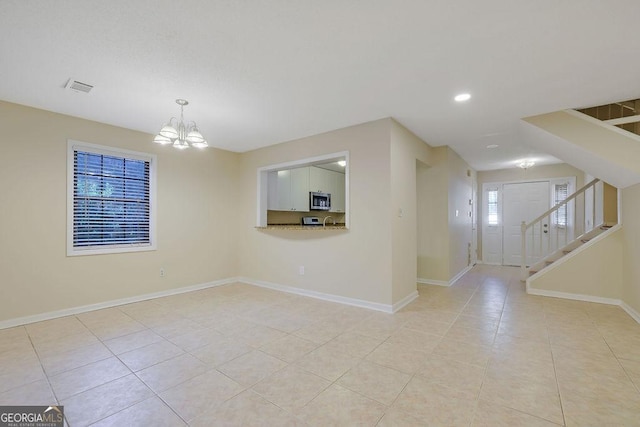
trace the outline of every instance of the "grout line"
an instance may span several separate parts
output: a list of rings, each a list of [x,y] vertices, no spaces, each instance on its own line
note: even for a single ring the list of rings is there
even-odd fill
[[[130,319],[143,326],[144,329],[132,332],[116,337],[104,340],[99,337],[76,315],[68,316],[74,318],[82,324],[91,335],[95,336],[99,343],[105,346],[109,352],[127,368],[129,373],[121,377],[113,379],[104,383],[83,391],[67,398],[72,397],[120,379],[131,374],[135,375],[138,380],[153,393],[153,396],[136,402],[124,408],[122,408],[113,414],[108,415],[108,417],[112,416],[137,404],[150,399],[155,396],[159,398],[173,412],[181,419],[184,420],[162,397],[147,385],[136,373],[151,367],[157,365],[187,354],[203,363],[207,368],[206,372],[211,372],[215,371],[237,383],[237,381],[218,370],[218,366],[212,366],[196,357],[192,352],[203,346],[187,351],[181,346],[175,344],[168,338],[158,333],[153,329],[129,314],[121,310],[121,306],[115,307]],[[105,341],[124,337],[144,331],[149,331],[161,337],[163,341],[170,343],[177,346],[183,353],[144,368],[134,373],[110,348],[105,345]],[[516,285],[522,286],[522,284],[513,282],[513,279],[510,274],[508,278],[499,277],[500,281],[506,286],[506,292],[503,298],[500,313],[497,319],[497,325],[493,333],[493,340],[490,346],[482,344],[482,346],[490,348],[491,353],[486,364],[484,364],[482,381],[479,388],[476,396],[473,410],[471,414],[471,424],[475,419],[479,406],[481,393],[487,378],[488,369],[492,359],[493,353],[495,350],[497,336],[504,318],[505,310],[510,295],[516,295]],[[464,315],[465,310],[474,305],[472,301],[484,291],[486,282],[489,279],[484,272],[481,277],[478,277],[478,282],[472,290],[465,303],[461,307],[455,309],[455,316],[451,322],[446,322],[448,325],[442,334],[438,334],[437,342],[431,351],[426,352],[426,361],[434,356],[434,351],[451,330],[456,323]],[[550,300],[545,297],[540,297],[544,299],[541,309],[547,335],[546,339],[551,355],[558,398],[560,403],[560,407],[564,423],[566,424],[565,410],[562,397],[560,390],[556,359],[551,342],[551,328],[549,315],[553,313],[549,310],[552,306],[544,302]],[[320,344],[313,342],[316,347],[298,358],[292,362],[284,361],[285,365],[263,378],[258,383],[283,370],[289,367],[294,367],[309,372],[300,366],[296,365],[296,361],[306,356],[333,341],[345,333],[351,331],[370,338],[374,338],[353,330],[360,325],[365,324],[368,318],[373,317],[375,313],[372,314],[355,322],[351,327],[341,331],[340,334],[326,342]],[[370,363],[376,364],[376,362],[365,360],[383,344],[388,342],[393,335],[402,329],[407,322],[405,321],[392,331],[390,336],[385,338],[363,357],[357,357],[358,361],[354,366],[350,368],[334,381],[329,380],[329,384],[321,390],[311,399],[305,405],[305,406],[314,401],[329,388],[335,385],[339,386],[338,381],[350,372],[356,367],[366,361]],[[609,343],[600,330],[597,321],[589,310],[581,309],[589,318],[622,369],[637,391],[640,392],[640,388],[631,379],[629,374],[622,364],[620,358],[613,351]],[[415,372],[408,374],[410,378],[393,400],[389,406],[360,393],[347,388],[349,390],[371,401],[377,402],[383,405],[384,409],[383,413],[376,423],[379,423],[391,407],[396,403],[398,399],[406,389],[409,383],[415,379],[422,368]],[[59,404],[60,402],[50,382],[50,377],[44,369],[41,356],[37,349],[31,336],[26,328],[26,326],[22,325],[31,345],[32,349],[36,355],[42,371],[48,384],[54,398]],[[225,400],[225,402],[247,391],[250,391],[263,398],[297,419],[300,419],[296,414],[281,407],[253,390],[255,384],[248,386],[240,384],[243,388],[240,392]],[[168,304],[167,306],[155,303],[160,307],[167,309],[183,318],[202,326],[200,323],[182,314],[185,309],[173,310]],[[296,330],[291,332],[282,331],[285,335],[281,338],[292,337],[303,338],[295,336],[295,332],[309,326],[322,323],[324,320],[319,320]],[[283,303],[265,301],[266,304],[263,309],[255,311],[258,313],[276,307]],[[490,403],[541,419],[548,420],[527,412],[496,403],[490,402]],[[90,365],[106,359],[102,359],[78,367],[57,373],[54,376]],[[423,307],[422,311],[436,310],[453,311],[450,309],[435,307]],[[170,387],[171,388],[185,383],[202,374],[198,374]],[[427,301],[432,300],[433,295],[422,295],[417,297]],[[240,319],[243,318],[241,313],[233,311],[232,317]],[[257,351],[267,354],[262,349],[264,345],[257,348],[252,346],[252,351]],[[120,355],[124,354],[131,351],[147,347],[158,342],[145,345],[136,349],[128,350]],[[247,352],[223,363],[228,363],[241,357],[247,354]],[[399,371],[395,368],[381,365],[388,369],[406,374],[406,372]],[[233,298],[243,299],[244,295],[234,295]],[[425,332],[418,329],[405,328],[408,330],[415,330],[418,332]],[[466,313],[471,316],[482,318],[482,316]],[[309,373],[320,378],[327,379],[311,372]],[[461,289],[470,289],[468,284]],[[203,413],[206,413],[216,409],[212,408]],[[231,338],[229,335],[223,334],[225,338]],[[442,385],[447,388],[452,388],[447,384]],[[254,322],[250,320],[244,320],[253,324]],[[219,332],[213,327],[208,328]],[[444,290],[442,295],[447,295]],[[268,355],[277,358],[281,360],[279,357]],[[427,381],[432,382],[428,378],[426,378]],[[26,385],[22,383],[19,387]],[[392,313],[387,316],[394,316]],[[266,345],[277,340],[264,344]],[[79,348],[87,347],[84,345]],[[305,310],[302,307],[300,311]],[[452,302],[457,304],[456,301]],[[280,329],[272,328],[278,330]],[[411,415],[411,413],[406,414]]]
[[[555,381],[559,403],[563,420],[563,425],[566,426],[567,422],[566,418],[565,411],[562,394],[560,391],[560,387],[558,377],[555,357],[551,340],[551,335],[549,332],[549,324],[547,320],[547,310],[545,305],[543,303],[543,312],[544,316],[545,328],[547,332],[547,339],[551,355]]]

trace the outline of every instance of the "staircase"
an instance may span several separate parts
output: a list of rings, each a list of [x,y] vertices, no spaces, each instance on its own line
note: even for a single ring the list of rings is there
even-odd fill
[[[601,225],[596,227],[588,232],[583,234],[560,249],[555,251],[548,255],[540,261],[527,268],[527,276],[532,276],[543,270],[564,257],[592,240],[612,228],[612,225]]]
[[[584,220],[584,229],[566,233],[568,238],[549,250],[540,242],[540,233],[546,237],[544,223],[551,225],[549,215],[541,222],[522,225],[521,277],[526,283],[527,293],[554,297],[613,304],[619,304],[631,295],[630,286],[637,282],[637,268],[632,268],[631,281],[627,274],[628,264],[633,262],[626,252],[631,247],[629,230],[624,230],[621,222],[623,213],[618,211],[622,189],[627,189],[640,183],[640,99],[634,99],[593,107],[552,112],[524,118],[521,123],[521,137],[530,145],[605,181],[615,197],[614,210],[597,218],[584,207],[592,191],[579,196],[584,209],[575,209],[575,225],[581,224],[580,214],[594,218],[593,224],[600,224],[593,228]],[[636,216],[627,207],[625,220],[633,227],[637,226]],[[632,202],[636,201],[634,191],[628,189]],[[542,243],[550,239],[542,237]]]
[[[605,201],[605,186],[611,187],[596,178],[550,209],[528,223],[523,221],[521,225],[521,280],[524,281],[529,277],[542,272],[554,263],[558,262],[571,253],[609,230],[616,222],[608,223],[604,207],[612,201]],[[580,234],[577,238],[573,238],[574,231]],[[595,223],[600,225],[591,227]]]

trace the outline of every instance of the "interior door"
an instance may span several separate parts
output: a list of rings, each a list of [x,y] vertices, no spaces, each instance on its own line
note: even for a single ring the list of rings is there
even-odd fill
[[[504,184],[502,197],[503,227],[503,265],[520,266],[521,262],[522,241],[521,236],[521,221],[529,222],[548,210],[550,206],[550,193],[548,181]],[[545,227],[537,227],[532,233],[534,241],[538,243],[542,241],[543,246],[547,245],[549,224]],[[528,264],[535,263],[538,259],[532,252],[532,248],[529,244],[527,248],[528,256]]]

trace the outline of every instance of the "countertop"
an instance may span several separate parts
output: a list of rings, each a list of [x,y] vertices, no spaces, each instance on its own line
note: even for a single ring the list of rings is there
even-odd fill
[[[305,226],[298,224],[276,224],[268,225],[265,227],[255,227],[256,229],[263,230],[304,230],[315,231],[338,230],[347,230],[345,223],[339,224],[341,223],[335,225],[331,224],[327,224],[326,226],[319,225]]]

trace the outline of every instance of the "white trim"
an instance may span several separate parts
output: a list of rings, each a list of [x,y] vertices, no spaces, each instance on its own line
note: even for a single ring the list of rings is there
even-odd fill
[[[620,305],[622,309],[626,311],[636,322],[640,323],[640,313],[630,306],[623,301],[622,301]]]
[[[479,260],[481,261],[477,261],[477,264],[487,265],[498,266],[502,266],[502,264],[500,263],[490,262],[486,262]]]
[[[622,228],[622,224],[616,224],[616,225],[593,238],[570,252],[534,274],[526,279],[526,286],[527,292],[529,292],[530,286],[530,282],[547,272],[551,271],[558,267],[587,249],[606,237],[610,234]],[[597,226],[593,228],[599,227]]]
[[[623,224],[622,211],[622,197],[623,193],[621,188],[617,188],[617,216],[618,224]]]
[[[175,295],[233,283],[239,282],[239,278],[234,277],[230,278],[200,284],[177,288],[146,294],[87,305],[74,307],[28,316],[21,317],[0,321],[0,330],[13,327],[78,314],[118,306],[139,302],[162,297]]]
[[[473,265],[469,265],[462,270],[458,274],[448,281],[435,280],[431,279],[417,278],[417,283],[422,284],[450,287],[454,284],[463,276],[473,268]],[[498,265],[500,264],[495,264]]]
[[[434,280],[432,279],[417,278],[417,283],[422,284],[431,285],[442,286],[446,287],[451,286],[449,282],[447,281]]]
[[[467,267],[462,270],[455,276],[449,281],[450,285],[450,286],[454,284],[468,272],[473,268],[473,265],[468,265]]]
[[[384,304],[330,294],[284,285],[263,281],[253,279],[244,277],[241,277],[237,280],[243,283],[294,294],[342,304],[365,308],[388,313],[393,313],[393,306],[389,304]]]
[[[570,293],[546,290],[532,288],[532,289],[527,288],[527,293],[533,295],[537,295],[541,296],[559,298],[589,302],[605,304],[612,305],[620,305],[622,304],[621,300],[609,298],[587,295]]]
[[[162,291],[98,303],[16,318],[0,321],[0,330],[77,314],[139,302],[157,298],[175,295],[239,282],[247,284],[308,297],[389,313],[395,313],[416,299],[419,295],[417,291],[411,293],[401,300],[392,305],[377,303],[313,291],[262,281],[255,280],[244,277],[233,277],[205,283]],[[530,292],[527,284],[527,293],[544,296],[608,304],[621,306],[633,319],[640,323],[640,314],[630,306],[620,300],[584,295],[534,289]],[[450,286],[460,278],[458,277],[450,282],[418,279],[418,283],[445,286]],[[457,276],[461,276],[470,269],[469,267]]]
[[[620,125],[640,122],[640,117],[639,115],[635,115],[633,116],[628,116],[614,119],[602,120],[602,122],[611,125],[615,126]]]
[[[395,313],[403,308],[412,302],[417,298],[418,298],[419,294],[417,290],[414,290],[414,291],[399,301],[392,305],[392,313]]]

